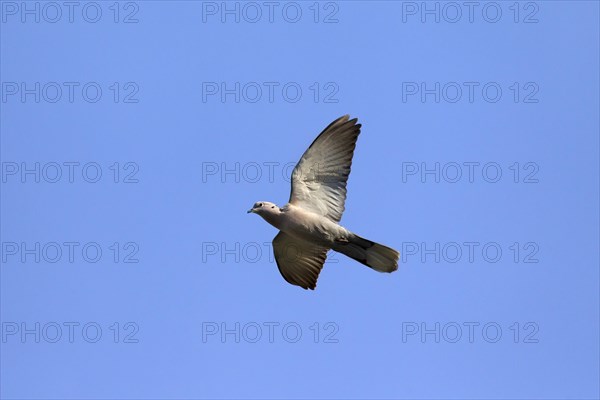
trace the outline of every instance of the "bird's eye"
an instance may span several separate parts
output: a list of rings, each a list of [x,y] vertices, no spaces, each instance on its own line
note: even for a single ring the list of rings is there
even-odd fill
[[[274,206],[271,207],[272,209],[276,207]]]
[[[263,203],[257,203],[257,207],[262,207],[263,205]]]

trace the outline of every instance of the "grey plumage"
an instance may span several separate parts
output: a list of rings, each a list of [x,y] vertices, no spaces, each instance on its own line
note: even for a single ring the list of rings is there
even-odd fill
[[[249,212],[257,213],[280,231],[273,241],[274,254],[279,270],[287,282],[305,289],[314,289],[329,249],[339,252],[379,272],[392,272],[397,270],[399,253],[395,250],[358,236],[338,224],[345,209],[347,179],[350,173],[353,154],[361,127],[356,118],[349,121],[349,115],[337,119],[324,129],[305,152],[292,172],[292,185],[289,203],[280,208],[271,202],[257,202]]]

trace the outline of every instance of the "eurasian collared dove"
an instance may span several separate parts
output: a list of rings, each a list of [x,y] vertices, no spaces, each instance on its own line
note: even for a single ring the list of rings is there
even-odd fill
[[[392,272],[397,270],[399,254],[396,250],[362,238],[346,229],[338,224],[345,209],[346,189],[347,180],[350,172],[353,154],[361,126],[356,119],[349,120],[349,115],[337,119],[324,129],[305,152],[293,171],[291,193],[289,202],[281,208],[270,202],[263,201],[255,203],[248,213],[256,213],[280,231],[273,240],[274,255],[280,272],[287,282],[305,289],[314,289],[329,249],[339,252],[379,272]]]

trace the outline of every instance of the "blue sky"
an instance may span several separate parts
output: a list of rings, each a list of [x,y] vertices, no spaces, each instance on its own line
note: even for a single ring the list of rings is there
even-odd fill
[[[165,1],[48,3],[2,1],[0,28],[1,230],[1,397],[16,398],[599,398],[599,212],[599,5],[593,1],[477,2],[471,8],[460,2],[228,2]],[[403,254],[398,272],[381,275],[339,254],[330,254],[313,293],[285,283],[272,259],[270,243],[277,230],[246,210],[257,200],[287,203],[291,168],[319,132],[335,118],[349,113],[363,124],[354,159],[342,224],[360,235],[398,249]]]

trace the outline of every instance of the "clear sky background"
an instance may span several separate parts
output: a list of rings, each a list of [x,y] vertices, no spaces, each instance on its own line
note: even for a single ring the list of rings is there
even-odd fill
[[[422,2],[227,3],[228,14],[221,2],[161,1],[77,3],[73,6],[2,1],[1,39],[1,322],[1,398],[599,398],[599,188],[599,5],[595,1],[477,2],[472,10],[461,3],[427,2],[428,14]],[[362,236],[396,248],[403,254],[398,272],[381,275],[341,255],[331,255],[313,292],[289,285],[281,278],[268,246],[277,231],[255,215],[245,214],[255,201],[288,202],[290,169],[314,138],[332,120],[348,112],[363,124],[354,159],[342,224]]]

